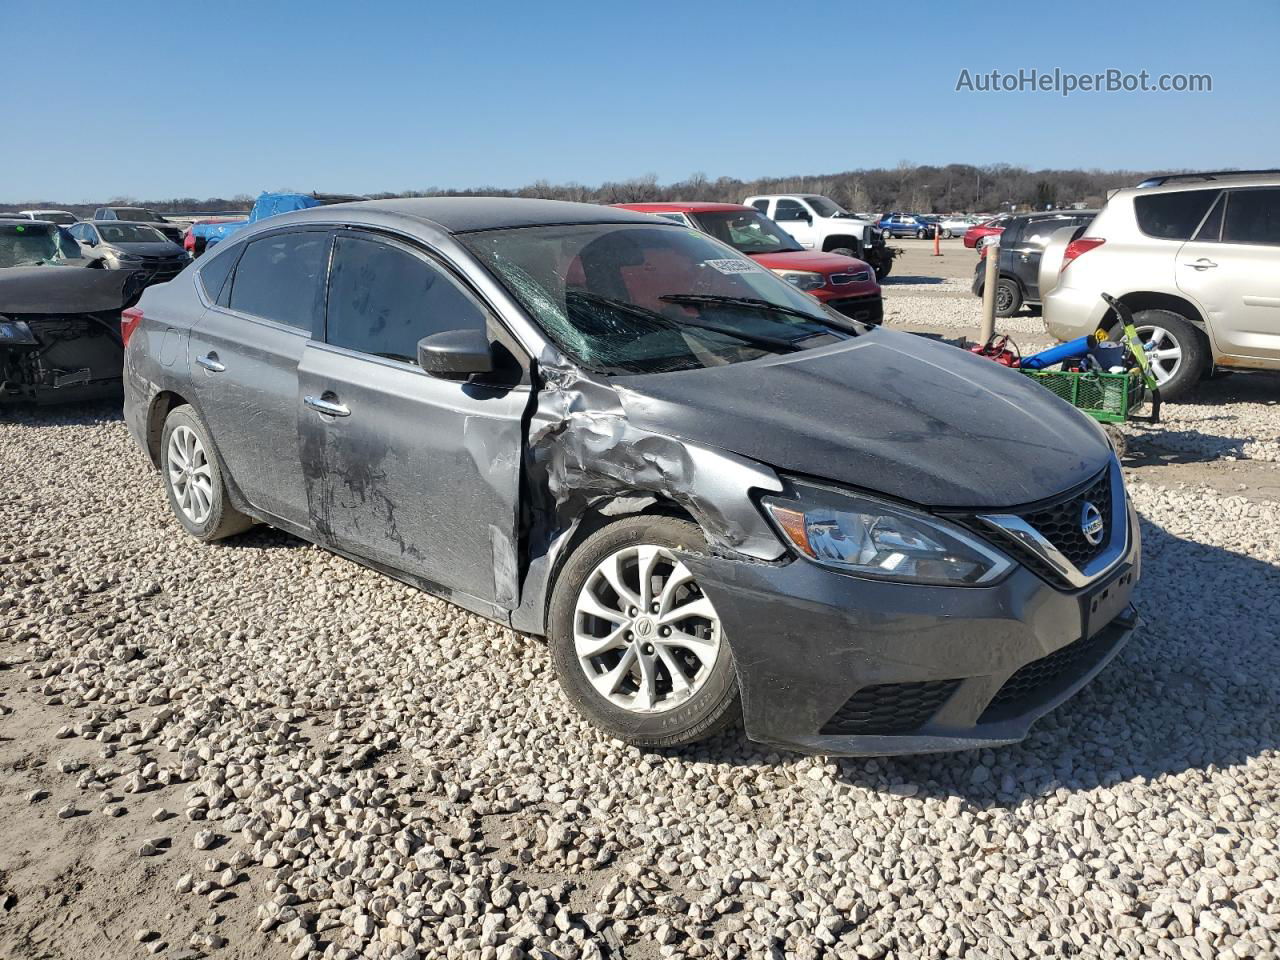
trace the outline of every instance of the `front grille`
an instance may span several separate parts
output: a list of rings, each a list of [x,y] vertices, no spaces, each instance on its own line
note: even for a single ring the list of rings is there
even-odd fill
[[[820,732],[825,735],[885,735],[909,733],[926,723],[962,682],[958,679],[935,681],[881,684],[865,687],[858,691],[829,719]]]
[[[883,302],[880,296],[876,294],[860,297],[839,298],[826,301],[826,305],[836,310],[843,315],[857,321],[872,325],[879,325],[883,319]]]
[[[1103,629],[1092,637],[1080,639],[1048,655],[1023,666],[1006,681],[979,718],[979,723],[998,720],[1019,714],[1061,683],[1064,678],[1078,675],[1099,656],[1108,645],[1111,635],[1110,631]]]
[[[1112,515],[1110,469],[1103,471],[1088,487],[1068,498],[1030,513],[1023,514],[1022,518],[1058,549],[1078,569],[1082,569],[1105,548],[1114,519]],[[1103,538],[1098,545],[1091,544],[1082,531],[1082,510],[1086,502],[1091,502],[1099,509],[1105,525]]]
[[[870,279],[870,272],[865,270],[852,273],[835,274],[831,276],[830,280],[833,285],[847,285],[852,283],[865,282]]]

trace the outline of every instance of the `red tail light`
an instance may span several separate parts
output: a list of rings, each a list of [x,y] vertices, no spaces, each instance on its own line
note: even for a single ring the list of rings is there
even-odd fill
[[[1060,269],[1060,273],[1066,269],[1069,264],[1082,255],[1104,244],[1104,238],[1086,237],[1078,238],[1070,242],[1064,252],[1063,259]]]
[[[194,251],[195,243],[195,238],[192,231],[188,230],[184,236],[183,243],[183,248],[189,252]]]
[[[121,335],[123,343],[126,346],[137,327],[143,318],[143,311],[137,307],[133,307],[123,311],[121,315]]]

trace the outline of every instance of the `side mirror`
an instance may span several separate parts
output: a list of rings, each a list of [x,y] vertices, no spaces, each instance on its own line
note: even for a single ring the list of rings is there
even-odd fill
[[[422,338],[417,345],[417,363],[427,374],[446,379],[464,379],[474,374],[491,372],[493,365],[493,357],[488,335],[482,328],[445,331]]]

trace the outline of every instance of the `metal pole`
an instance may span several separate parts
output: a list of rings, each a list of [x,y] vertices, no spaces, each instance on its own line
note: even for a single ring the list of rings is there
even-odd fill
[[[986,266],[984,280],[982,319],[978,342],[984,345],[994,336],[996,289],[998,282],[999,256],[999,234],[984,238],[983,247],[986,258]]]

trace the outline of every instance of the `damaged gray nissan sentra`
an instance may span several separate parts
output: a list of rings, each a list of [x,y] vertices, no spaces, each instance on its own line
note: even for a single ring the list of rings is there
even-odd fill
[[[1129,600],[1139,573],[1139,529],[1114,455],[1098,426],[1027,378],[942,343],[852,322],[700,231],[616,208],[538,200],[443,198],[346,203],[279,216],[240,233],[126,312],[126,417],[133,436],[160,471],[177,521],[199,540],[220,539],[264,521],[548,642],[564,694],[588,720],[611,735],[644,747],[679,745],[706,737],[741,718],[750,739],[824,753],[881,754],[947,750],[1012,742],[1102,669],[1132,634],[1137,618]]]

